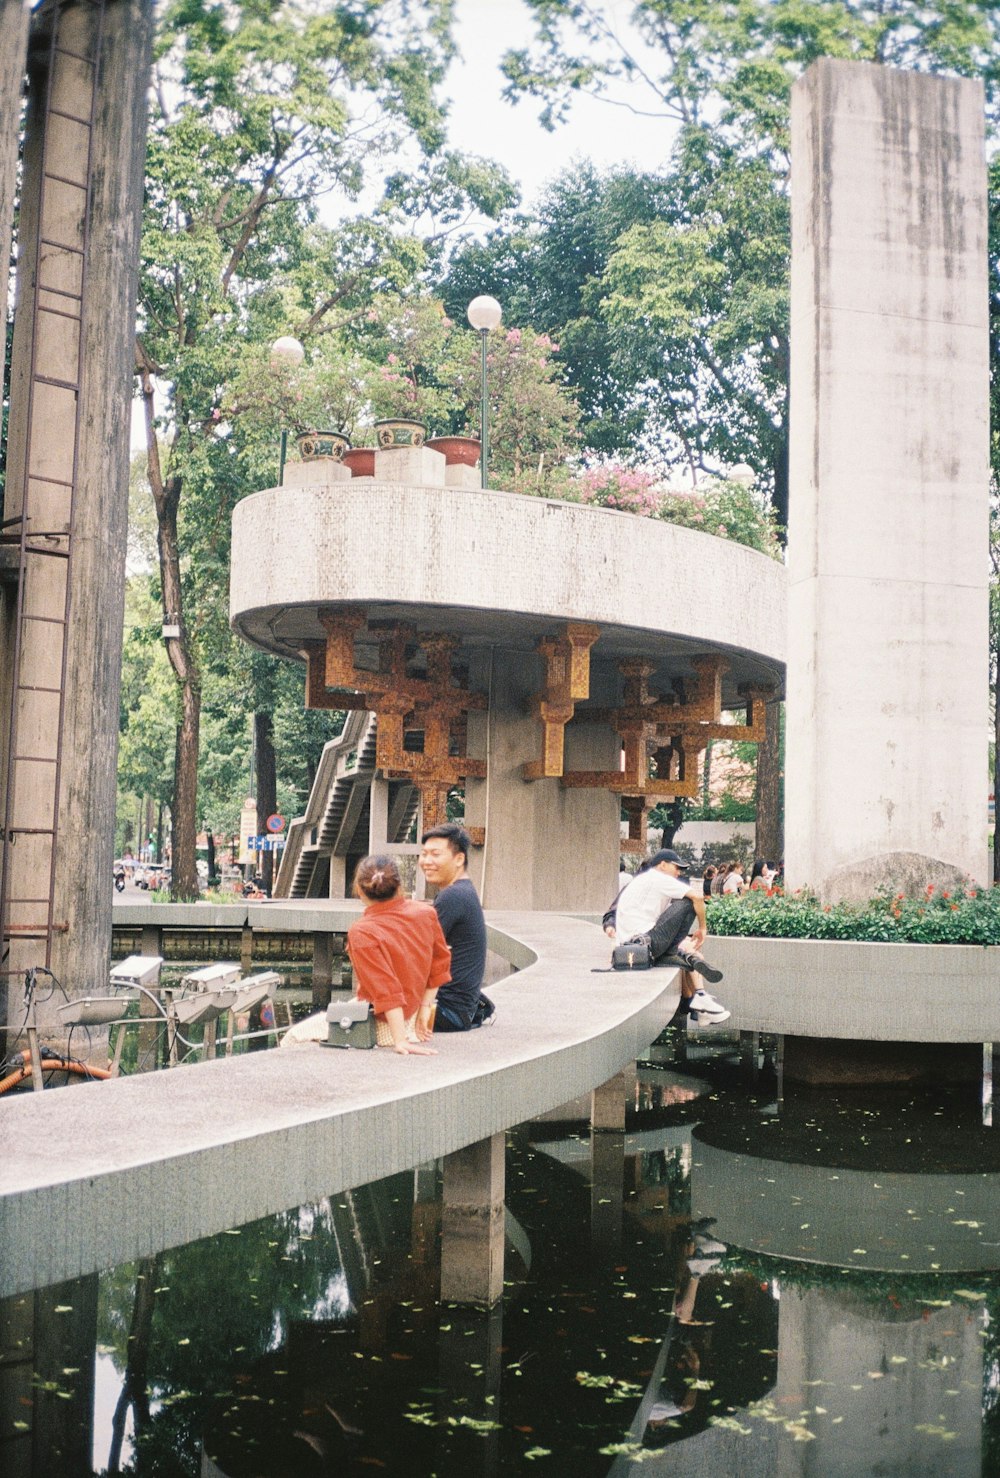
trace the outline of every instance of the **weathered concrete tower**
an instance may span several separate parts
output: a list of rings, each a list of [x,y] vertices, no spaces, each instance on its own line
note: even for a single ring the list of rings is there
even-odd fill
[[[0,249],[9,245],[22,79],[28,74],[28,100],[20,203],[10,416],[2,533],[3,582],[0,586],[0,820],[3,844],[0,877],[0,930],[5,957],[0,1022],[20,1022],[19,977],[32,966],[49,967],[72,995],[106,981],[110,945],[111,890],[104,886],[112,858],[128,473],[128,441],[148,74],[153,24],[153,0],[48,0],[29,17],[20,0],[7,0],[0,9],[3,137],[0,141]],[[58,1035],[58,1019],[40,1012],[39,1024],[48,1035]]]
[[[987,232],[982,89],[980,84],[827,59],[812,65],[793,91],[791,479],[785,867],[790,886],[811,885],[829,899],[869,897],[875,889],[984,878],[987,857],[986,748],[988,457],[988,343]]]

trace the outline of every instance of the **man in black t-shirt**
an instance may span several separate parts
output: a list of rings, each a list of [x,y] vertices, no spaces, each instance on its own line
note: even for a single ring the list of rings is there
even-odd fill
[[[478,895],[467,873],[468,853],[471,843],[467,831],[453,823],[444,823],[427,831],[423,836],[419,864],[427,882],[438,890],[434,903],[446,941],[452,951],[452,972],[450,981],[438,989],[434,1030],[440,1032],[469,1030],[493,1022],[495,1006],[481,991],[486,962],[487,946],[485,919]]]

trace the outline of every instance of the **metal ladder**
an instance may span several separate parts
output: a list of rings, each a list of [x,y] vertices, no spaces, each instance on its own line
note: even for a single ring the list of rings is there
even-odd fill
[[[19,481],[20,512],[0,523],[0,542],[17,547],[18,561],[5,790],[2,818],[3,867],[0,876],[0,970],[7,967],[13,942],[36,940],[38,948],[24,953],[26,963],[50,967],[54,937],[69,927],[54,916],[65,717],[69,619],[72,593],[73,545],[80,449],[83,312],[86,299],[95,122],[106,0],[50,0],[39,15],[50,24],[37,212],[33,233],[32,334],[28,375],[23,480]],[[51,158],[58,135],[76,170],[68,175],[56,172]],[[43,433],[53,422],[64,436],[55,456]],[[17,843],[29,854],[29,867],[18,869]]]

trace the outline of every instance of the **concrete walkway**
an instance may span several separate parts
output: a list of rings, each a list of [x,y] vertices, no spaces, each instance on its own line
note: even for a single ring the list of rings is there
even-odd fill
[[[491,948],[503,953],[520,971],[491,989],[498,1008],[495,1027],[436,1039],[437,1058],[406,1058],[382,1051],[351,1053],[311,1044],[5,1101],[0,1105],[4,1150],[0,1174],[0,1298],[176,1246],[454,1152],[597,1087],[631,1063],[669,1021],[679,1000],[679,975],[667,969],[625,975],[590,973],[608,962],[607,942],[593,924],[560,914],[490,915]],[[344,929],[358,910],[351,904],[326,906]]]

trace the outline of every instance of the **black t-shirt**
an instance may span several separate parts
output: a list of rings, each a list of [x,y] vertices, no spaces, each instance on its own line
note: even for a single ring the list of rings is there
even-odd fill
[[[442,889],[433,901],[446,941],[452,952],[451,981],[439,989],[438,1000],[451,1006],[471,1018],[478,1002],[486,965],[487,939],[484,915],[476,889],[469,878],[464,877]]]

